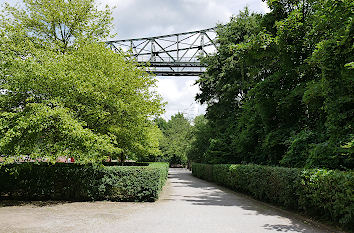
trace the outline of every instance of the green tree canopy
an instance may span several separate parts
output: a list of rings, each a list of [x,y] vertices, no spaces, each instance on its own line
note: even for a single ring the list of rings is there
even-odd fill
[[[194,161],[206,163],[210,163],[215,158],[210,156],[207,152],[210,146],[210,140],[212,137],[213,130],[210,128],[210,124],[207,119],[202,115],[200,115],[194,118],[192,129],[191,127],[191,144],[187,153],[188,160],[192,162]]]
[[[115,53],[107,48],[104,43],[98,41],[108,37],[112,19],[109,9],[98,11],[93,0],[66,1],[62,0],[24,0],[24,9],[6,5],[0,21],[0,131],[0,154],[7,155],[8,161],[19,156],[27,155],[33,158],[46,157],[54,161],[60,156],[74,157],[79,163],[101,161],[107,156],[118,156],[134,158],[140,158],[150,154],[158,154],[157,128],[150,119],[162,113],[162,105],[160,96],[150,89],[155,86],[155,79],[126,59],[124,54]]]
[[[22,6],[15,6],[5,3],[3,12],[1,16],[1,23],[2,29],[6,29],[6,38],[18,43],[19,47],[24,39],[29,40],[33,46],[47,50],[50,49],[55,51],[64,53],[72,47],[74,48],[81,40],[93,41],[102,41],[106,39],[110,36],[110,30],[112,27],[112,19],[110,7],[106,6],[104,10],[98,10],[94,0],[77,0],[73,1],[61,0],[23,0]]]
[[[337,1],[323,0],[318,1],[306,0],[285,1],[281,0],[267,0],[271,11],[265,15],[250,13],[247,9],[231,19],[227,25],[218,27],[218,50],[215,55],[203,59],[208,71],[197,81],[202,92],[196,98],[202,103],[208,104],[206,117],[211,131],[207,152],[195,156],[210,162],[255,163],[301,167],[354,168],[353,146],[354,92],[353,80],[354,76],[352,66],[354,58],[353,46],[354,14],[354,3],[350,0]],[[209,160],[206,156],[214,158]]]
[[[189,150],[191,137],[191,125],[188,119],[182,113],[178,113],[173,115],[168,122],[161,118],[156,119],[155,121],[160,128],[163,134],[163,136],[160,142],[160,147],[162,154],[163,159],[170,162],[172,164],[187,164],[187,151]]]

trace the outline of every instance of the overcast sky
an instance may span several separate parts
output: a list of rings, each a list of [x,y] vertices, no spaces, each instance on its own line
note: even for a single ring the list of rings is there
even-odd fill
[[[113,14],[115,27],[117,38],[122,39],[153,36],[203,29],[213,27],[218,23],[224,23],[228,22],[231,16],[236,14],[241,10],[248,6],[251,11],[262,12],[267,12],[267,7],[265,3],[260,0],[100,0],[101,3],[116,7]],[[193,118],[198,115],[205,113],[205,106],[201,106],[194,101],[195,94],[199,91],[198,86],[193,85],[197,77],[158,77],[158,91],[168,103],[166,107],[166,112],[163,117],[167,119],[172,115],[178,112],[184,112],[188,118]]]
[[[213,27],[218,23],[224,23],[228,22],[231,16],[236,14],[241,10],[248,6],[251,11],[262,12],[267,12],[267,7],[265,3],[260,0],[100,0],[101,3],[116,7],[113,12],[115,29],[117,34],[118,39],[136,38],[168,34],[203,29]],[[201,106],[194,101],[195,94],[199,91],[198,86],[193,85],[197,77],[158,77],[158,91],[168,103],[166,107],[166,112],[163,117],[167,119],[172,115],[178,112],[184,112],[188,118],[192,118],[205,112],[205,106]]]
[[[231,16],[236,14],[241,10],[248,6],[251,11],[262,12],[267,12],[267,7],[265,3],[260,0],[97,0],[100,4],[112,7],[116,6],[113,13],[115,29],[114,30],[117,35],[116,39],[123,39],[161,35],[203,29],[213,27],[218,23],[224,23],[228,22]],[[184,112],[190,119],[205,112],[205,106],[201,106],[194,101],[194,96],[199,90],[197,86],[193,85],[197,77],[158,77],[158,91],[168,103],[166,107],[166,113],[162,116],[167,119],[172,115],[178,112]],[[7,0],[10,4],[19,0]],[[0,3],[6,2],[4,0],[0,0]]]

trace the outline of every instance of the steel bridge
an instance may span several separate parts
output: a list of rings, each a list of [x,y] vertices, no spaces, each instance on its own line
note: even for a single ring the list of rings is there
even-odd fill
[[[150,37],[109,41],[105,42],[111,49],[117,52],[128,52],[131,56],[131,58],[136,60],[139,65],[146,67],[147,71],[155,74],[158,76],[197,76],[205,71],[205,67],[200,63],[199,58],[203,56],[207,56],[212,53],[216,52],[216,46],[215,42],[216,34],[216,27],[212,28],[188,32]]]

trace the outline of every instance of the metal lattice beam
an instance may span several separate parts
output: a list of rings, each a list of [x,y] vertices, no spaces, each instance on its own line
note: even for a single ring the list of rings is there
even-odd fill
[[[131,57],[135,58],[138,63],[145,66],[147,63],[149,66],[147,71],[154,73],[159,76],[197,76],[204,72],[205,68],[200,64],[199,57],[202,56],[206,56],[216,51],[216,47],[215,40],[216,36],[215,27],[203,30],[166,35],[151,37],[109,41],[106,42],[109,47],[115,51],[119,52],[122,51],[130,53]]]

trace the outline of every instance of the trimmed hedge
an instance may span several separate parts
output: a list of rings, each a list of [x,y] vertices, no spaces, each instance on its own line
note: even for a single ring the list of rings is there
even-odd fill
[[[234,190],[248,194],[257,199],[262,200],[288,208],[299,210],[311,215],[315,216],[338,223],[343,226],[354,226],[354,172],[350,171],[346,172],[340,171],[317,169],[304,169],[264,166],[258,165],[236,165],[224,164],[214,165],[193,163],[192,170],[193,175],[199,178],[218,183]]]
[[[157,199],[159,193],[167,178],[168,167],[168,163],[151,163],[147,166],[101,166],[58,163],[53,165],[49,164],[41,164],[26,163],[22,164],[11,164],[0,167],[0,197],[4,198],[22,200],[74,200],[79,201],[100,200],[123,201],[153,201]]]

